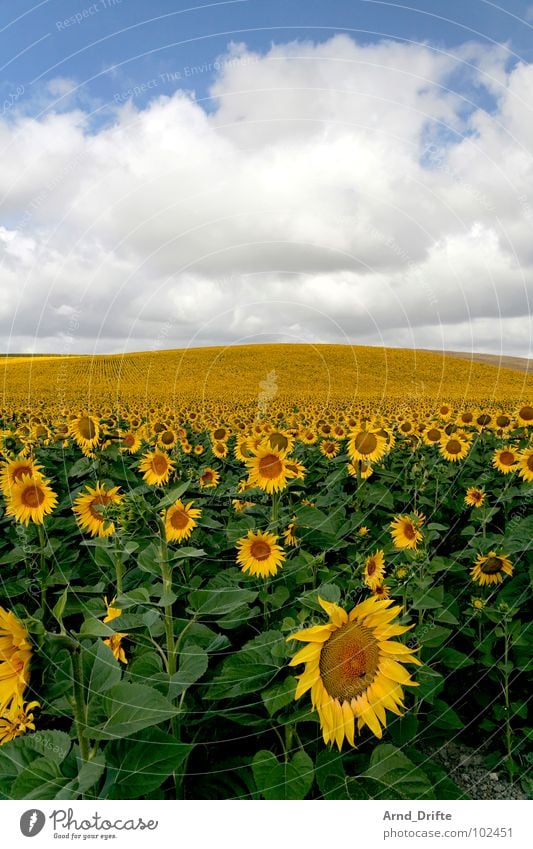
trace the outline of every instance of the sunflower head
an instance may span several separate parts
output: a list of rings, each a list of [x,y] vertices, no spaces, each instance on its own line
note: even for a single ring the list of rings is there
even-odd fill
[[[37,477],[23,474],[21,478],[11,485],[6,514],[12,516],[18,521],[26,525],[31,521],[36,524],[43,524],[45,516],[53,511],[57,503],[57,497],[47,481],[39,475]]]
[[[467,489],[464,501],[467,506],[471,506],[475,508],[481,508],[485,500],[486,492],[481,488],[471,487]]]
[[[423,538],[423,536],[420,529],[424,521],[424,517],[416,511],[411,515],[401,515],[394,518],[390,525],[392,538],[394,546],[399,549],[403,548],[415,550]]]
[[[329,622],[299,631],[287,638],[308,643],[290,661],[290,666],[305,664],[304,671],[299,677],[295,695],[296,700],[310,690],[312,705],[318,712],[325,743],[336,743],[340,751],[345,737],[351,745],[355,745],[355,730],[360,731],[366,724],[377,738],[381,738],[383,729],[386,725],[386,709],[401,716],[403,708],[403,686],[416,686],[403,664],[408,663],[420,664],[412,649],[389,638],[405,633],[410,628],[397,624],[394,620],[401,611],[401,607],[391,605],[391,600],[372,596],[348,612],[336,605],[319,598],[319,603],[329,616]]]
[[[284,551],[277,542],[277,538],[273,533],[258,531],[258,532],[250,530],[246,537],[241,538],[237,544],[237,561],[243,572],[248,572],[253,576],[266,578],[271,575],[275,575],[281,566],[285,558]]]
[[[365,559],[363,578],[364,582],[368,588],[374,591],[382,585],[385,573],[384,554],[383,550],[379,550]]]
[[[191,535],[192,531],[197,525],[196,521],[201,515],[201,509],[193,507],[193,500],[186,505],[178,498],[166,511],[164,516],[166,539],[170,542],[181,542],[188,539]]]
[[[513,576],[513,567],[508,557],[504,554],[498,554],[494,551],[490,551],[487,555],[479,555],[476,559],[475,563],[470,572],[471,579],[481,586],[485,586],[493,584],[498,584],[502,582],[504,575]]]

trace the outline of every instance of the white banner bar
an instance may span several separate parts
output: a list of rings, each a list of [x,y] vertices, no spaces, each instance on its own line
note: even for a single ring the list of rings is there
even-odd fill
[[[382,847],[470,847],[486,847],[522,849],[533,845],[530,821],[532,816],[531,803],[519,801],[349,802],[316,800],[299,802],[211,801],[34,801],[0,801],[1,843],[8,849],[31,846],[35,849],[60,845],[66,842],[101,846],[104,842],[123,849],[152,846],[161,849],[172,847],[231,849],[288,848],[310,846],[332,849],[340,844],[350,849]]]

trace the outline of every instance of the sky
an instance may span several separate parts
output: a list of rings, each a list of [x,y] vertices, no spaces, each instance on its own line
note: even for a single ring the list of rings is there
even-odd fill
[[[209,4],[165,0],[16,0],[0,3],[0,351],[75,354],[269,342],[334,343],[531,355],[533,277],[533,3],[512,0],[500,5],[482,0],[234,0]]]

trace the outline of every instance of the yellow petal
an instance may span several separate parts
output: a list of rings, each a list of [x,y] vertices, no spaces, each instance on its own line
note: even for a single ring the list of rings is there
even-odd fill
[[[345,735],[350,745],[355,746],[355,739],[354,716],[353,712],[348,701],[344,701],[342,704],[342,708],[344,720],[344,729]]]
[[[389,658],[381,658],[379,668],[380,670],[386,677],[403,685],[411,683],[411,679],[406,669],[399,663]]]
[[[414,655],[414,650],[403,644],[396,642],[388,642],[386,641],[378,643],[379,650],[388,656],[400,658],[402,663],[406,663],[410,662],[416,665],[422,665],[421,661]]]
[[[321,643],[328,639],[332,631],[336,629],[334,624],[328,624],[324,625],[320,625],[301,630],[287,637],[285,641],[294,640],[298,640],[308,642],[317,642]]]
[[[320,648],[318,644],[311,643],[298,651],[288,664],[290,666],[295,666],[301,663],[305,663],[314,659],[320,656]]]
[[[335,604],[327,601],[318,596],[318,601],[321,606],[329,616],[332,622],[338,627],[340,627],[348,621],[348,616],[345,610],[344,610]]]
[[[354,621],[356,619],[361,619],[368,615],[387,608],[392,603],[392,599],[378,599],[373,596],[371,596],[363,602],[359,604],[350,612],[349,617],[350,621]]]
[[[344,738],[344,714],[340,703],[336,698],[332,702],[332,712],[333,716],[335,740],[337,744],[339,751],[341,751]]]
[[[301,676],[299,678],[295,693],[295,700],[299,699],[303,695],[314,685],[320,674],[318,668],[310,672],[306,672]]]

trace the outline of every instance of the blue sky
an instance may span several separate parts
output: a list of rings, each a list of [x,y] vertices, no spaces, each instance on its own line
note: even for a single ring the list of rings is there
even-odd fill
[[[484,0],[389,0],[237,0],[193,6],[192,0],[17,0],[0,4],[0,351],[84,353],[259,342],[348,343],[530,355],[533,332],[533,1],[505,0],[505,8]]]
[[[483,44],[505,43],[512,63],[521,58],[530,59],[533,53],[533,3],[522,0],[503,0],[501,5],[483,0],[416,0],[403,2],[374,0],[230,0],[226,2],[198,4],[191,0],[43,0],[19,0],[1,5],[0,56],[4,57],[2,76],[4,92],[16,91],[23,84],[28,105],[37,89],[58,76],[76,80],[79,97],[112,104],[114,96],[163,74],[157,94],[168,93],[178,87],[193,88],[198,98],[204,98],[214,74],[208,68],[232,41],[243,41],[253,51],[266,52],[271,44],[304,39],[321,42],[342,31],[364,43],[386,38],[415,42],[429,41],[444,50],[473,39]],[[138,96],[138,102],[147,102],[154,94],[149,88]]]

